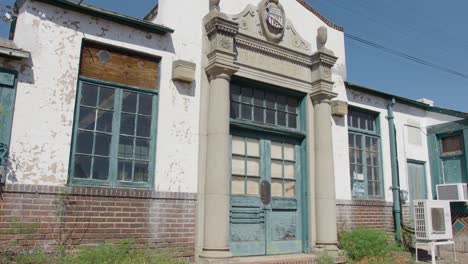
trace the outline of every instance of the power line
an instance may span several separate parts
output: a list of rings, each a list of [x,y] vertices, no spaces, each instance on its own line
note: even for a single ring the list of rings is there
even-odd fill
[[[345,37],[366,45],[370,46],[374,48],[379,49],[392,54],[419,64],[436,69],[451,74],[467,79],[468,79],[468,74],[463,73],[453,69],[436,64],[423,59],[421,59],[411,55],[395,50],[385,47],[381,45],[361,38],[348,33],[344,33]]]

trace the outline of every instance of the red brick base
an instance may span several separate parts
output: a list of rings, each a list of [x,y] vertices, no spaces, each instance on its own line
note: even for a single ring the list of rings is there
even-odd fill
[[[350,200],[337,200],[337,225],[339,230],[344,230],[359,227],[369,227],[384,230],[390,232],[394,231],[393,210],[393,204],[382,201]]]
[[[186,193],[167,193],[136,190],[42,186],[12,184],[3,188],[0,200],[0,250],[13,247],[20,248],[39,246],[52,249],[58,245],[76,245],[120,242],[121,241],[131,241],[138,245],[148,245],[158,248],[170,248],[177,252],[180,257],[193,257],[195,245],[196,194]]]

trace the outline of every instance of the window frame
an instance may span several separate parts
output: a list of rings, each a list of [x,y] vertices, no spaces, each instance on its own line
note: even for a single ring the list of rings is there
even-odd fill
[[[305,129],[302,119],[304,114],[300,107],[303,103],[303,96],[300,92],[278,88],[272,85],[270,85],[240,78],[237,78],[230,83],[229,103],[230,111],[232,110],[232,102],[239,104],[238,109],[238,117],[236,118],[232,117],[232,113],[230,112],[230,120],[231,124],[247,125],[251,127],[264,128],[267,130],[272,130],[283,131],[289,134],[299,134],[299,136],[305,137]],[[251,107],[251,119],[246,119],[242,117],[242,111],[243,105],[247,105]],[[252,98],[248,101],[243,101],[242,88],[251,89],[252,91]],[[255,113],[254,111],[256,107],[263,109],[263,122],[255,121]],[[262,105],[255,104],[255,90],[259,90],[263,92],[263,96]],[[284,110],[279,109],[277,99],[280,95],[286,97],[286,104]],[[273,108],[268,107],[266,97],[267,93],[275,95],[275,99]],[[267,122],[267,110],[273,110],[275,114],[275,123],[273,124]],[[232,100],[232,88],[236,86],[239,90],[239,101]],[[290,98],[295,99],[297,103],[294,113],[288,110]],[[285,121],[287,125],[282,125],[278,124],[278,114],[281,112],[286,114]],[[290,124],[289,115],[296,115],[296,127],[294,128],[287,126]]]
[[[155,90],[151,90],[143,88],[131,86],[123,84],[89,78],[80,76],[78,80],[74,117],[72,137],[72,146],[70,150],[68,177],[68,185],[71,186],[122,188],[130,188],[154,190],[156,162],[157,130],[158,124],[159,102],[159,79]],[[109,176],[108,180],[84,179],[74,177],[74,167],[76,148],[77,136],[79,120],[80,104],[82,93],[82,87],[83,83],[89,83],[95,85],[113,88],[116,91],[115,96],[111,142],[109,160]],[[153,96],[153,107],[151,115],[151,123],[149,155],[148,182],[118,182],[118,144],[120,135],[120,118],[115,118],[122,113],[122,99],[120,95],[125,91],[131,91],[139,93],[148,94]]]
[[[349,175],[351,192],[352,199],[357,200],[384,200],[385,198],[384,192],[385,188],[383,165],[382,148],[382,142],[380,124],[380,113],[365,109],[350,106],[347,118],[348,136],[348,141],[350,134],[362,136],[360,154],[362,159],[363,173],[365,176],[364,181],[364,185],[365,195],[359,196],[354,195],[353,188],[355,180],[351,174]],[[368,165],[367,163],[365,146],[366,144],[366,138],[377,139],[379,168],[378,170],[380,175],[379,176],[381,185],[380,190],[380,195],[376,196],[376,195],[369,196],[368,191],[368,180],[367,169]],[[367,115],[373,116],[373,130],[369,130],[353,127],[349,123],[349,119],[352,112],[361,113]],[[349,151],[351,147],[349,141],[348,142],[348,164],[351,171],[351,161]]]

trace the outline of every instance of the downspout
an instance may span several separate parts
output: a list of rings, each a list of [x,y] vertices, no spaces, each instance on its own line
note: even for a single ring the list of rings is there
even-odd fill
[[[393,212],[395,228],[395,238],[398,243],[401,243],[401,210],[400,203],[399,186],[397,164],[397,151],[396,140],[394,119],[393,108],[395,104],[395,98],[392,98],[391,102],[388,106],[388,120],[390,141],[391,157],[392,184],[393,200]]]

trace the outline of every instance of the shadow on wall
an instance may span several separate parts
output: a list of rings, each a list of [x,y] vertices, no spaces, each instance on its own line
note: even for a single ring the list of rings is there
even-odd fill
[[[171,53],[175,53],[175,51],[171,34],[167,34],[163,36],[153,33],[149,33],[144,31],[94,17],[73,12],[69,12],[68,10],[56,8],[45,4],[40,4],[40,6],[47,6],[47,8],[39,9],[30,5],[26,6],[26,11],[32,14],[40,20],[55,23],[57,28],[64,27],[83,34],[83,38],[86,38],[86,34],[102,38],[131,44],[151,49],[165,51]],[[121,28],[127,28],[127,31],[122,31]],[[113,30],[114,28],[118,30]]]
[[[32,60],[31,58],[26,60],[8,59],[0,59],[0,63],[1,67],[11,70],[17,71],[18,73],[18,83],[34,84],[35,80],[34,75],[34,65]]]
[[[195,81],[190,82],[190,83],[178,81],[174,81],[174,84],[176,88],[180,95],[188,96],[193,97],[195,96],[196,86]]]

